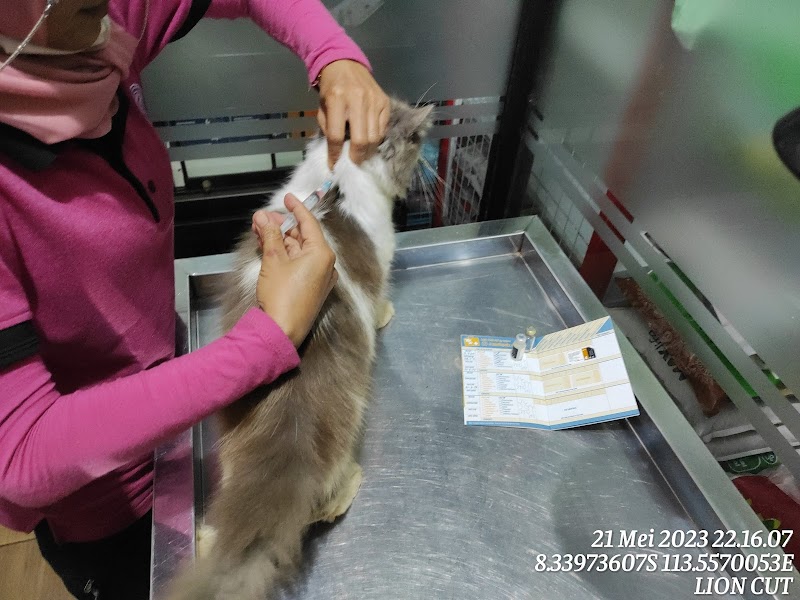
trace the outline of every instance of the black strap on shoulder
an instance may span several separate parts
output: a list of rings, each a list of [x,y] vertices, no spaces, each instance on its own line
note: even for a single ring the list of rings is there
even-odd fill
[[[75,140],[75,143],[84,149],[93,152],[102,158],[120,175],[132,186],[147,207],[156,223],[160,222],[160,214],[154,202],[143,185],[125,163],[123,152],[123,145],[126,130],[128,113],[130,108],[130,101],[127,95],[119,88],[117,94],[119,105],[117,112],[112,119],[112,127],[108,134],[100,138]]]
[[[31,320],[0,330],[0,370],[4,369],[24,359],[34,355],[38,352],[39,339]]]
[[[9,125],[0,123],[0,152],[7,155],[29,170],[38,171],[44,170],[52,164],[57,157],[57,145],[49,146],[30,135]]]
[[[170,43],[174,42],[182,38],[190,32],[205,15],[210,5],[211,0],[193,0],[192,5],[186,18],[183,24],[170,41]]]

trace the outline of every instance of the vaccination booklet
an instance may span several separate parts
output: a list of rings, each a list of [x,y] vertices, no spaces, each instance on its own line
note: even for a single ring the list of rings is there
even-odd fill
[[[606,317],[564,330],[534,338],[531,350],[524,353],[521,361],[511,357],[514,338],[462,335],[461,340],[465,424],[550,429],[562,429],[635,416],[639,413],[611,319]]]

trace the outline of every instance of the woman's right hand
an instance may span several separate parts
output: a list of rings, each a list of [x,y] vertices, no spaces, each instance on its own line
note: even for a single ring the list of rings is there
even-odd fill
[[[262,263],[257,286],[257,299],[260,307],[279,325],[296,347],[300,346],[309,332],[324,302],[337,280],[335,268],[335,254],[325,240],[319,222],[297,198],[290,194],[285,197],[285,205],[294,215],[299,225],[283,238],[279,227],[283,219],[281,215],[261,210],[253,215],[253,228],[260,238],[263,252]]]

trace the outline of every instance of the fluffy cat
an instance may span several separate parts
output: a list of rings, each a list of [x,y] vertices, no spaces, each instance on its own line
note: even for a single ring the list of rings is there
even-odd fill
[[[389,269],[394,250],[393,199],[406,195],[419,159],[422,139],[430,126],[430,107],[414,108],[393,99],[387,134],[377,153],[359,167],[349,160],[347,143],[334,169],[334,186],[315,210],[327,239],[336,254],[339,278],[301,350],[302,364],[295,372],[246,396],[219,414],[222,430],[219,451],[222,476],[208,515],[213,528],[213,543],[198,563],[173,586],[172,599],[213,600],[263,600],[273,595],[277,586],[288,581],[297,569],[301,555],[303,534],[314,521],[330,522],[346,512],[357,493],[363,476],[355,457],[370,387],[377,329],[387,324],[395,312],[387,296]],[[222,300],[224,330],[229,329],[249,307],[256,306],[256,283],[261,263],[260,250],[255,235],[246,233],[235,250],[235,269],[229,276]],[[326,141],[322,138],[309,143],[306,158],[283,188],[274,193],[267,208],[283,211],[283,197],[290,192],[302,199],[320,187],[328,177]]]

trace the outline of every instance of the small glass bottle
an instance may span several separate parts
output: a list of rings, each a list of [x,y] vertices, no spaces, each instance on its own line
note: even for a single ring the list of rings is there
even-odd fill
[[[526,338],[525,334],[521,333],[517,334],[515,340],[512,345],[511,355],[513,360],[523,360],[526,346]]]
[[[526,342],[525,351],[530,352],[534,349],[534,345],[536,333],[536,328],[532,326],[528,326],[526,329]]]

